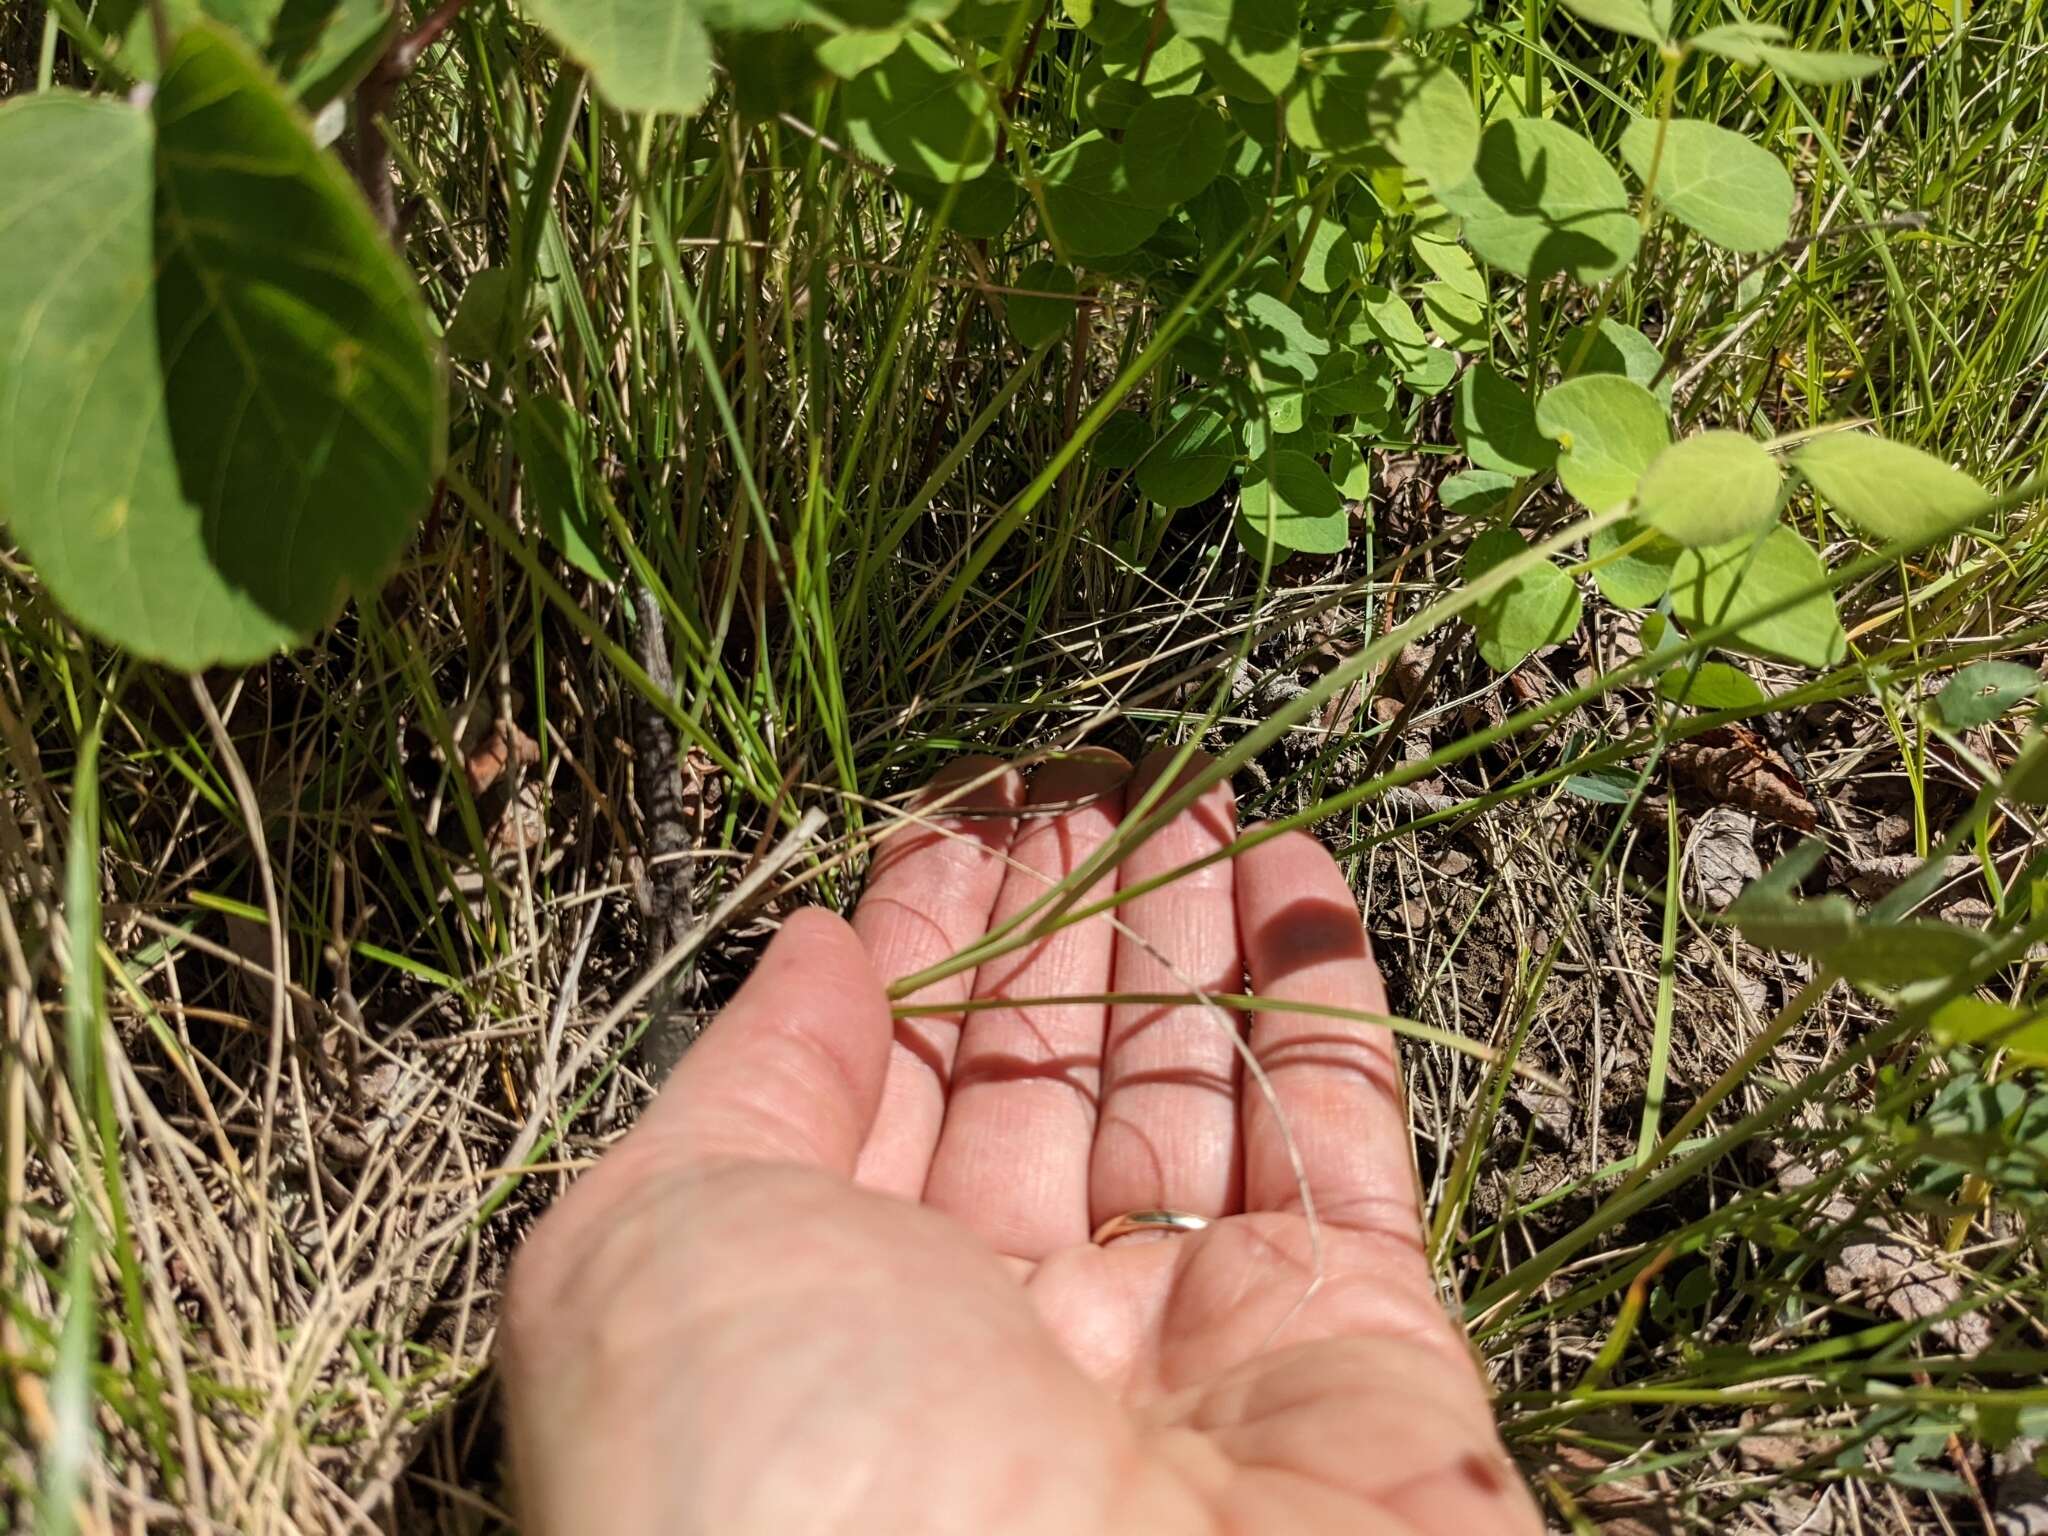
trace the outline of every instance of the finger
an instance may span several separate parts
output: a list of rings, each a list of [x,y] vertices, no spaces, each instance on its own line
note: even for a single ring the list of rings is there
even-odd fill
[[[851,922],[886,983],[934,965],[983,936],[998,892],[1023,790],[1020,776],[991,757],[965,757],[949,765],[918,800],[921,806],[974,782],[925,824],[893,836],[883,845]],[[958,1011],[898,1020],[880,1108],[855,1176],[868,1187],[916,1199],[923,1188],[940,1129],[960,1025]],[[975,975],[971,969],[932,983],[905,1000],[922,1004],[956,1004],[971,995]]]
[[[690,1163],[737,1159],[801,1163],[850,1174],[880,1102],[890,1042],[890,1010],[884,987],[859,940],[844,920],[820,908],[806,908],[787,918],[742,988],[683,1059],[632,1138],[636,1145]]]
[[[1290,1135],[1319,1216],[1333,1224],[1418,1240],[1418,1199],[1392,1033],[1385,1027],[1286,1009],[1287,1000],[1384,1015],[1385,992],[1354,898],[1330,854],[1307,833],[1289,832],[1247,850],[1235,859],[1239,919],[1253,991],[1282,1004],[1256,1012],[1250,1045],[1267,1078],[1273,1100],[1251,1083],[1245,1089],[1246,1205],[1251,1210],[1299,1211],[1301,1183],[1287,1149]]]
[[[1214,1217],[1232,1213],[1241,1206],[1240,1125],[1236,1101],[1235,1013],[1195,1004],[1119,1004],[1111,1007],[1100,1116],[1091,1167],[1091,1220],[1096,1223],[1139,1209],[1166,1208]],[[1118,992],[1240,992],[1243,972],[1233,898],[1233,867],[1226,859],[1128,901],[1118,910],[1126,929],[1116,944],[1113,989]],[[1228,784],[1219,784],[1125,858],[1120,871],[1122,883],[1132,885],[1230,845],[1235,836],[1235,803]],[[1172,751],[1161,749],[1141,762],[1126,797],[1132,805],[1170,763]],[[1209,761],[1199,754],[1186,771],[1191,775]]]
[[[1088,1170],[1106,1018],[1106,1005],[1097,1001],[974,1010],[965,1023],[941,1136],[925,1191],[925,1203],[958,1216],[1000,1252],[1033,1261],[1088,1238]],[[1121,819],[1128,762],[1113,753],[1093,752],[1046,764],[1032,777],[1030,806],[1049,814],[1025,817],[1010,851],[1011,862],[990,925],[996,926],[1032,904],[1101,846]],[[985,963],[977,980],[976,1000],[1102,994],[1109,985],[1114,932],[1106,916],[1096,916],[1058,930],[1031,946]],[[1098,890],[1106,895],[1115,877],[1106,875]]]

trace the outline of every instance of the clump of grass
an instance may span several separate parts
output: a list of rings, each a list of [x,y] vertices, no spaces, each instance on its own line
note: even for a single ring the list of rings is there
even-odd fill
[[[1669,769],[1673,751],[1730,721],[1659,700],[1633,619],[1598,606],[1556,652],[1504,679],[1479,666],[1461,624],[1431,624],[1478,524],[1435,494],[1458,452],[1440,407],[1418,402],[1376,443],[1380,492],[1343,555],[1266,570],[1236,545],[1222,501],[1158,517],[1123,472],[1076,450],[1081,422],[1115,390],[1147,404],[1166,383],[1144,354],[1167,306],[1141,283],[1110,280],[1064,336],[1026,350],[1004,323],[1026,250],[954,235],[826,132],[719,103],[694,121],[627,122],[604,110],[505,7],[472,5],[420,65],[390,119],[405,251],[443,317],[487,270],[529,264],[537,314],[516,350],[458,358],[449,484],[390,588],[300,654],[189,686],[81,640],[17,562],[4,579],[4,1207],[0,1252],[0,1496],[21,1522],[482,1529],[504,1522],[486,1394],[496,1286],[518,1234],[636,1110],[638,822],[630,718],[659,708],[683,745],[697,828],[691,881],[707,913],[775,846],[759,900],[709,936],[683,1007],[715,1007],[779,904],[848,898],[894,799],[955,753],[1199,739],[1234,769],[1247,815],[1309,823],[1345,851],[1401,1012],[1492,1052],[1406,1047],[1433,1257],[1495,1373],[1509,1435],[1562,1522],[1583,1530],[1624,1514],[1780,1528],[1944,1530],[1992,1511],[2041,1422],[2040,1078],[2015,1055],[1931,1037],[1807,961],[1764,953],[1716,919],[1697,795]],[[1870,85],[1774,94],[1734,70],[1687,72],[1678,108],[1787,150],[1801,190],[1798,244],[1753,263],[1665,234],[1603,301],[1661,345],[1681,418],[1783,435],[1854,415],[2009,489],[2045,442],[2040,126],[2048,69],[2041,18],[1788,3],[1752,12],[1811,48],[1868,47],[1897,61]],[[2040,656],[2042,565],[2024,498],[1940,548],[1876,561],[1820,524],[1856,650],[1823,676],[1754,663],[1769,703],[1738,712],[1793,770],[1843,854],[1975,861],[1914,899],[2008,925],[1984,984],[2031,996],[2033,814],[1983,797],[2019,752],[2024,716],[1947,737],[1927,725],[1927,694],[1964,660]],[[1481,90],[1519,89],[1604,146],[1651,91],[1566,18],[1479,18],[1469,44]],[[575,489],[617,583],[534,537],[535,467],[513,425],[537,401],[591,426]],[[1077,49],[1055,9],[1017,108],[1053,112],[1078,89]],[[1507,322],[1497,343],[1538,356],[1588,312],[1553,291]],[[46,32],[24,9],[0,23],[6,87],[35,84]],[[663,613],[677,694],[651,696],[632,584]],[[1766,865],[1796,840],[1765,823],[1736,840]],[[1556,538],[1569,518],[1539,493],[1529,525]],[[1392,254],[1374,279],[1402,289],[1425,276]],[[830,832],[790,845],[816,807]]]

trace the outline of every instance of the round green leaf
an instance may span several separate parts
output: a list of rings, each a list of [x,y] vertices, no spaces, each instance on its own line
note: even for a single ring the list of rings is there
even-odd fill
[[[1668,410],[1673,402],[1673,381],[1664,368],[1664,357],[1658,346],[1639,330],[1613,318],[1603,318],[1596,329],[1583,325],[1575,326],[1563,333],[1552,356],[1575,376],[1598,373],[1620,374],[1651,390]]]
[[[1620,375],[1601,374],[1577,377],[1557,385],[1542,396],[1535,414],[1540,431],[1560,444],[1556,470],[1566,490],[1593,511],[1606,511],[1627,501],[1635,492],[1639,476],[1670,442],[1669,422],[1664,408],[1650,392]]]
[[[910,34],[882,63],[846,83],[840,97],[854,146],[871,158],[941,183],[974,178],[992,162],[996,130],[983,92],[945,49],[921,32]],[[583,0],[550,0],[577,10]],[[682,10],[670,0],[652,0],[668,8]]]
[[[1534,564],[1465,613],[1478,634],[1480,656],[1497,671],[1508,672],[1536,650],[1562,640],[1577,627],[1581,614],[1581,597],[1573,580],[1556,565],[1546,560]],[[1463,574],[1468,583],[1506,561],[1526,553],[1529,547],[1518,531],[1506,527],[1487,530],[1472,543],[1463,562]]]
[[[1454,186],[1438,189],[1442,202],[1464,220],[1465,239],[1483,260],[1535,282],[1561,272],[1589,284],[1613,275],[1634,259],[1640,231],[1618,174],[1585,138],[1548,119],[1512,118],[1495,122],[1481,137],[1474,174]]]
[[[1019,345],[1028,350],[1056,339],[1073,325],[1077,305],[1073,299],[1052,296],[1078,292],[1073,271],[1050,260],[1032,261],[1018,275],[1015,292],[1006,297],[1008,326]]]
[[[1166,0],[1166,13],[1177,34],[1197,44],[1211,77],[1229,94],[1250,101],[1272,101],[1294,78],[1299,59],[1300,31],[1300,0]]]
[[[1238,527],[1247,540],[1268,540],[1282,550],[1327,555],[1341,551],[1349,542],[1349,518],[1342,493],[1321,466],[1305,452],[1282,448],[1271,455],[1270,462],[1254,461],[1242,477]]]
[[[1476,10],[1476,0],[1395,0],[1395,6],[1405,25],[1414,31],[1435,30],[1455,25],[1467,19]]]
[[[1150,448],[1153,441],[1152,429],[1141,411],[1126,410],[1117,412],[1107,420],[1089,443],[1088,452],[1094,468],[1112,471],[1126,469],[1138,463]]]
[[[1447,477],[1438,487],[1439,502],[1446,511],[1456,516],[1492,516],[1505,506],[1517,482],[1514,476],[1491,470],[1475,469],[1462,471]]]
[[[1490,362],[1480,361],[1467,370],[1460,380],[1453,415],[1453,429],[1472,464],[1524,479],[1551,467],[1557,460],[1557,446],[1538,429],[1535,408],[1527,392],[1506,377]]]
[[[1361,50],[1326,55],[1317,71],[1305,79],[1288,101],[1286,117],[1290,139],[1306,148],[1337,157],[1357,151],[1383,151],[1439,189],[1457,184],[1472,173],[1480,142],[1480,122],[1465,83],[1444,66],[1403,51]]]
[[[1135,477],[1140,490],[1152,501],[1171,509],[1197,504],[1215,493],[1225,481],[1236,458],[1236,442],[1230,425],[1220,413],[1208,407],[1198,407],[1187,412],[1165,432],[1137,468]]]
[[[1660,696],[1675,703],[1703,710],[1747,709],[1766,704],[1767,696],[1749,673],[1728,663],[1709,661],[1700,664],[1696,672],[1683,665],[1675,666],[1658,678],[1657,689]]]
[[[1165,216],[1164,210],[1139,203],[1128,182],[1120,147],[1093,130],[1050,155],[1041,167],[1046,207],[1059,240],[1070,254],[1080,258],[1112,256],[1133,250],[1157,229]]]
[[[1338,438],[1330,447],[1330,478],[1347,502],[1366,503],[1371,498],[1372,481],[1370,461],[1351,438]]]
[[[1419,297],[1430,329],[1453,348],[1470,352],[1484,351],[1490,339],[1491,332],[1484,300],[1470,295],[1443,281],[1432,281],[1422,284]]]
[[[1662,535],[1645,529],[1633,520],[1625,518],[1596,530],[1588,541],[1588,560],[1595,585],[1610,602],[1622,608],[1641,609],[1657,604],[1669,588],[1680,547]]]
[[[1148,101],[1132,115],[1123,140],[1124,179],[1131,197],[1142,206],[1161,209],[1177,208],[1200,192],[1221,170],[1232,131],[1229,123],[1213,108],[1191,97],[1168,97]]]
[[[1742,627],[1716,644],[1818,668],[1834,666],[1847,652],[1847,639],[1824,579],[1826,573],[1815,551],[1791,528],[1781,524],[1770,529],[1761,540],[1741,540],[1718,547],[1683,550],[1674,568],[1671,588],[1675,615],[1693,631],[1734,621]]]
[[[1653,42],[1662,41],[1666,29],[1660,27],[1646,0],[1563,0],[1565,7],[1584,21],[1596,27]]]
[[[523,9],[572,58],[587,69],[603,96],[625,112],[693,113],[709,97],[712,81],[712,46],[695,7],[668,0],[523,0]]]
[[[1658,123],[1639,117],[1622,134],[1620,152],[1638,177],[1647,183],[1654,159],[1657,171],[1653,194],[1673,215],[1713,243],[1735,252],[1754,253],[1776,249],[1789,238],[1795,195],[1792,179],[1780,160],[1742,135],[1709,123],[1679,118],[1667,123],[1661,159],[1657,158]]]
[[[85,627],[141,655],[187,669],[256,660],[328,623],[349,594],[374,591],[410,535],[441,466],[446,392],[429,319],[416,287],[335,160],[316,149],[299,114],[261,67],[224,33],[199,25],[180,39],[154,98],[154,172],[151,116],[111,100],[42,93],[0,106],[0,220],[9,248],[0,279],[0,504],[47,590]]]
[[[1981,483],[1916,448],[1859,431],[1842,431],[1815,438],[1794,452],[1793,462],[1824,500],[1870,535],[1882,541],[1932,537],[1965,524],[1983,511],[1988,497]]]
[[[1637,519],[1682,545],[1700,547],[1750,537],[1776,518],[1781,476],[1776,460],[1754,440],[1737,432],[1714,430],[1684,439],[1663,450],[1644,470],[1635,490]]]
[[[1943,724],[1954,730],[1972,729],[1994,721],[2040,690],[2043,678],[2035,669],[2004,661],[1984,661],[1962,668],[1943,688],[1935,700],[1935,711]]]
[[[1004,232],[1015,219],[1022,204],[1023,191],[1008,167],[994,164],[981,175],[961,183],[952,198],[947,228],[968,239],[992,239]],[[890,180],[914,203],[934,213],[946,205],[953,187],[897,170]]]
[[[489,360],[497,355],[506,310],[509,303],[512,274],[508,268],[486,267],[474,273],[466,283],[444,336],[445,345],[451,355],[473,361]]]

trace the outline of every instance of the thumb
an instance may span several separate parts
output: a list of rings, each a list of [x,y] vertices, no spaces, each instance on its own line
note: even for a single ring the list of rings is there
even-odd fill
[[[679,1148],[686,1163],[743,1160],[803,1163],[850,1175],[879,1105],[892,1037],[891,1011],[883,984],[849,924],[823,908],[804,908],[787,918],[742,988],[682,1059],[637,1132]]]

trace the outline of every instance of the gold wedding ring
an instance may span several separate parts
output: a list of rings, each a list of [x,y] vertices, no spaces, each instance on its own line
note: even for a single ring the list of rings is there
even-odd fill
[[[1180,1234],[1201,1231],[1211,1224],[1208,1218],[1188,1212],[1160,1209],[1129,1212],[1107,1220],[1093,1233],[1092,1242],[1097,1245],[1107,1245],[1121,1238],[1140,1233]]]

